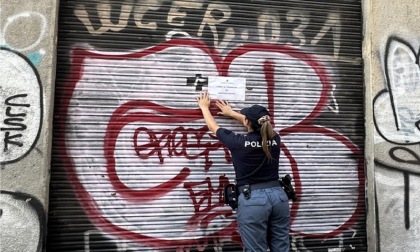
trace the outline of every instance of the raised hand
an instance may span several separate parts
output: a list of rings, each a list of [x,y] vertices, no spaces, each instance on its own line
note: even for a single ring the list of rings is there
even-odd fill
[[[196,99],[200,108],[201,109],[205,108],[209,108],[211,103],[211,100],[209,96],[208,92],[201,92],[199,96]]]
[[[233,110],[227,101],[222,100],[218,100],[217,102],[216,100],[216,105],[220,110],[220,112],[218,112],[219,115],[230,116],[235,112]]]

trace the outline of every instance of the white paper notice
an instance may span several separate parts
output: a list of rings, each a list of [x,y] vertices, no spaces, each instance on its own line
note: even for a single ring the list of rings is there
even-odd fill
[[[208,78],[208,91],[212,99],[218,99],[230,101],[245,101],[246,78],[234,77],[210,76]]]

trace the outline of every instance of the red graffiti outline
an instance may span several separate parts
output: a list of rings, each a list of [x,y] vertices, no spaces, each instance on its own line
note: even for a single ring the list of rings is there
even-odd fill
[[[289,55],[303,61],[308,65],[312,67],[319,77],[322,84],[321,98],[311,113],[302,121],[298,124],[290,128],[281,131],[281,135],[286,135],[295,132],[309,132],[325,134],[332,137],[342,142],[352,150],[356,154],[359,150],[348,139],[334,132],[325,129],[314,127],[309,127],[311,122],[322,110],[326,105],[331,87],[325,69],[310,55],[300,52],[294,48],[282,45],[260,44],[249,44],[233,50],[223,61],[216,51],[212,51],[202,42],[198,40],[190,40],[178,39],[165,42],[161,44],[147,49],[143,51],[124,55],[107,55],[99,54],[85,50],[81,48],[76,48],[71,51],[71,70],[70,81],[67,85],[67,88],[62,89],[57,92],[57,98],[63,105],[58,108],[58,112],[55,117],[57,125],[58,138],[63,140],[58,151],[63,158],[63,166],[67,173],[72,184],[77,198],[83,198],[84,200],[80,202],[88,215],[93,217],[92,221],[106,232],[117,234],[125,239],[129,239],[144,244],[151,246],[166,247],[175,247],[198,244],[212,237],[223,236],[232,236],[235,241],[240,241],[239,237],[236,231],[236,223],[232,222],[229,226],[217,232],[210,236],[199,239],[177,240],[165,240],[147,236],[127,230],[116,225],[106,218],[102,216],[96,203],[80,181],[77,175],[71,156],[67,153],[66,138],[66,122],[68,114],[68,108],[78,81],[82,78],[83,70],[83,63],[86,58],[106,59],[125,59],[140,58],[150,54],[155,53],[173,46],[185,46],[198,48],[211,56],[221,76],[227,76],[229,67],[232,61],[239,56],[248,52],[255,51],[277,52]],[[338,229],[328,234],[316,235],[314,237],[328,237],[336,235],[353,224],[356,220],[357,213],[361,210],[361,200],[359,200],[355,213],[347,222]],[[287,150],[286,146],[281,147],[291,162],[297,193],[300,194],[301,190],[301,185],[297,165],[293,158]],[[269,71],[272,71],[269,61],[265,65],[267,84],[272,85],[272,78]],[[180,180],[188,175],[188,171],[184,168],[175,179]],[[298,203],[293,203],[292,218],[296,215],[298,207]],[[359,182],[362,191],[364,176],[359,172]],[[359,170],[363,170],[363,160],[359,160]],[[359,199],[363,196],[363,191],[360,192]],[[192,113],[193,117],[197,116],[196,111]],[[269,103],[273,105],[273,101],[269,100]],[[121,114],[116,116],[120,118]]]
[[[332,130],[320,127],[313,125],[299,125],[301,124],[286,128],[280,131],[280,136],[286,136],[295,133],[312,133],[319,134],[333,138],[339,142],[345,145],[354,155],[357,160],[358,164],[358,179],[359,183],[358,185],[359,191],[355,210],[350,218],[344,223],[339,227],[331,232],[327,233],[317,234],[307,234],[294,231],[295,232],[303,237],[314,238],[321,238],[323,239],[335,237],[352,226],[354,224],[357,222],[358,216],[360,216],[363,206],[362,202],[364,201],[364,162],[363,155],[360,151],[357,146],[352,143],[348,138]],[[298,173],[293,170],[293,174],[296,188],[295,187],[297,195],[301,195],[301,191],[302,187],[300,178]],[[294,204],[292,207],[292,213],[291,217],[292,223],[296,216],[298,210],[299,204],[299,200],[296,205]],[[294,210],[296,214],[292,215]],[[295,206],[297,210],[293,209]],[[285,155],[291,155],[290,153]]]
[[[181,40],[172,40],[140,52],[124,55],[107,55],[99,54],[80,48],[74,48],[71,52],[70,56],[71,60],[71,70],[69,78],[71,81],[67,84],[65,89],[59,91],[56,96],[63,106],[58,107],[58,112],[55,117],[57,124],[57,137],[63,139],[60,143],[62,147],[57,150],[63,161],[62,167],[64,167],[69,179],[72,183],[76,197],[86,199],[80,202],[88,216],[92,217],[91,221],[98,227],[107,232],[116,234],[125,239],[132,240],[144,245],[162,248],[166,247],[169,248],[199,245],[204,243],[212,237],[231,237],[233,241],[240,244],[240,238],[236,228],[236,223],[233,222],[223,229],[216,232],[209,236],[198,239],[178,240],[164,240],[144,235],[129,231],[116,225],[106,218],[102,216],[96,203],[80,181],[77,175],[72,158],[67,152],[66,137],[66,121],[68,113],[68,108],[78,81],[82,78],[84,66],[83,62],[86,58],[109,59],[129,59],[142,57],[175,46],[182,46],[195,47],[202,50],[212,57],[214,62],[217,62],[218,70],[220,73],[221,59],[201,41],[195,40]]]
[[[155,199],[157,197],[161,197],[168,193],[183,182],[190,174],[190,169],[185,167],[173,178],[157,186],[143,190],[132,189],[128,187],[120,180],[116,170],[114,153],[118,135],[123,128],[128,124],[137,121],[141,117],[143,121],[150,122],[161,122],[163,118],[165,122],[178,123],[182,123],[200,119],[202,117],[200,109],[188,110],[181,110],[173,109],[158,105],[151,102],[143,101],[132,101],[124,104],[117,109],[116,109],[111,118],[106,131],[104,153],[107,163],[107,173],[110,181],[117,193],[127,200],[134,202],[143,202]],[[168,116],[159,116],[155,114],[144,112],[131,113],[127,114],[128,111],[136,108],[151,109]]]

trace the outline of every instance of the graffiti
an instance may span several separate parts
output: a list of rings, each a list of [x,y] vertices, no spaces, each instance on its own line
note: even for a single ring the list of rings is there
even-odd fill
[[[1,78],[0,91],[0,162],[1,168],[0,203],[1,251],[24,251],[39,252],[44,251],[46,236],[46,221],[43,203],[48,196],[47,192],[49,177],[47,165],[41,157],[44,151],[36,146],[41,136],[41,130],[43,122],[43,89],[39,72],[35,67],[41,63],[45,50],[41,48],[47,32],[49,24],[45,16],[37,12],[28,11],[32,6],[23,5],[16,2],[12,5],[2,5],[0,9],[0,74]],[[28,154],[36,154],[38,158],[33,156]]]
[[[45,54],[45,50],[41,49],[37,51],[32,51],[40,45],[45,36],[47,29],[47,21],[45,17],[39,13],[35,12],[24,12],[13,16],[8,17],[3,27],[0,32],[0,45],[22,53],[28,51],[28,58],[32,63],[34,65],[38,65],[42,60],[43,55]],[[25,31],[32,31],[28,33],[23,41],[20,36],[15,35],[16,31],[22,32]]]
[[[139,246],[126,241],[120,240],[116,240],[115,237],[96,229],[84,231],[84,247],[82,251],[87,252],[98,251],[104,248],[103,243],[106,243],[106,249],[111,250],[117,252],[122,252],[137,251],[139,248]],[[206,244],[197,245],[197,250],[192,250],[188,247],[182,247],[175,250],[180,252],[187,251],[206,251],[206,247],[208,247],[208,245],[212,245],[212,251],[224,252],[223,248],[227,245],[229,246],[229,241],[222,239],[214,238],[213,240],[209,240]],[[150,248],[142,247],[140,249],[151,251]]]
[[[203,86],[208,86],[208,78],[206,78],[202,77],[202,74],[196,74],[195,77],[187,77],[187,85],[191,86],[195,86],[196,87],[196,91],[202,91]]]
[[[387,234],[387,228],[381,225],[378,239],[382,248],[388,247],[392,244],[395,248],[398,239],[407,240],[407,236],[416,235],[419,231],[417,226],[411,223],[417,223],[419,218],[415,212],[409,210],[416,209],[413,205],[417,198],[412,192],[417,191],[416,184],[410,181],[417,181],[420,176],[420,134],[419,126],[420,108],[417,104],[420,99],[420,74],[418,62],[418,53],[407,42],[395,37],[390,37],[386,48],[384,66],[386,78],[386,88],[378,93],[374,100],[374,121],[376,130],[379,136],[375,143],[375,163],[377,167],[377,174],[382,175],[376,178],[376,197],[378,208],[377,218],[378,223],[394,223],[392,230],[400,229],[405,231],[404,238],[396,235],[391,238]],[[387,217],[384,209],[393,209],[391,216]],[[417,245],[405,244],[404,250]],[[387,178],[392,175],[394,179]],[[380,189],[382,194],[377,194]],[[382,236],[388,238],[382,240]]]
[[[125,242],[114,243],[107,234],[102,232],[99,230],[89,230],[84,232],[84,252],[88,252],[95,251],[101,247],[97,245],[101,243],[100,242],[105,240],[108,244],[107,249],[112,249],[112,251],[119,252],[126,252],[129,247]]]
[[[1,139],[0,144],[1,157],[0,162],[3,163],[15,162],[22,158],[32,150],[38,138],[42,123],[42,89],[37,70],[34,67],[25,57],[18,53],[9,49],[1,48],[0,52],[2,60],[0,63],[0,73],[3,78],[1,87],[0,100],[4,109],[1,113],[3,114],[0,126]]]
[[[360,22],[360,3],[343,4],[307,1],[304,8],[297,1],[173,1],[129,0],[121,1],[98,0],[82,3],[63,1],[59,49],[54,137],[50,228],[54,234],[48,242],[51,251],[66,251],[70,233],[74,239],[72,250],[95,251],[103,249],[115,251],[241,251],[241,242],[237,228],[235,211],[223,204],[222,187],[235,179],[230,153],[207,128],[196,103],[196,95],[209,89],[208,80],[216,76],[246,79],[245,100],[229,102],[237,110],[252,103],[266,106],[272,114],[274,128],[282,137],[280,175],[291,174],[300,202],[291,202],[292,216],[291,230],[293,251],[363,251],[366,242],[364,198],[363,129],[363,113],[361,105],[362,81],[352,76],[362,76],[359,45],[360,36],[355,31]],[[220,125],[242,133],[242,125],[216,114],[216,106],[210,108]],[[72,215],[83,217],[73,221]],[[55,236],[55,229],[64,232]]]
[[[9,251],[19,251],[38,252],[42,251],[43,241],[45,238],[45,230],[42,224],[45,220],[43,208],[39,201],[35,198],[29,195],[1,190],[0,195],[0,225],[2,228],[2,249]]]
[[[111,31],[120,31],[126,27],[132,10],[136,13],[133,15],[136,26],[141,29],[156,30],[158,26],[156,22],[143,23],[143,18],[149,10],[158,10],[164,1],[149,1],[145,0],[143,5],[136,5],[134,8],[132,1],[125,1],[121,6],[119,20],[120,21],[116,24],[111,21],[111,11],[112,7],[110,3],[98,3],[96,7],[98,14],[101,27],[96,30],[90,20],[89,15],[84,5],[79,5],[74,12],[78,18],[86,27],[90,33],[99,35]],[[203,3],[186,1],[173,1],[172,5],[167,17],[168,24],[175,26],[183,26],[185,17],[187,14],[185,10],[202,8]],[[229,7],[224,4],[209,4],[209,7],[206,12],[207,13],[206,20],[200,26],[216,23],[210,12],[215,10],[217,5],[218,7],[222,6],[223,7],[216,10],[220,11],[224,9],[229,11]]]
[[[334,47],[333,45],[334,51],[333,55],[336,59],[339,55],[340,45],[341,22],[340,19],[340,15],[337,13],[329,13],[326,21],[320,32],[319,32],[311,42],[312,45],[316,45],[327,33],[328,31],[332,30]]]
[[[2,30],[0,38],[0,45],[6,45],[12,49],[22,52],[31,50],[38,46],[41,42],[45,35],[47,28],[47,22],[45,17],[39,13],[35,12],[24,12],[26,13],[21,13],[14,16],[8,17]],[[15,31],[27,31],[32,30],[31,34],[34,34],[38,37],[25,37],[25,40],[23,40],[19,36],[15,36]],[[26,45],[22,45],[22,41],[26,42]]]
[[[231,25],[234,12],[228,3],[217,1],[206,4],[202,1],[193,2],[184,0],[180,1],[176,0],[172,2],[168,12],[164,7],[164,1],[141,0],[137,3],[127,0],[117,5],[107,1],[88,7],[81,4],[76,7],[74,14],[77,18],[86,28],[89,33],[96,36],[105,35],[109,33],[121,33],[128,29],[139,29],[149,34],[153,33],[160,34],[162,27],[170,27],[167,33],[170,38],[175,33],[184,37],[199,37],[204,39],[207,33],[211,34],[212,46],[220,51],[225,50],[236,38],[240,37],[243,43],[269,43],[273,44],[282,43],[300,46],[315,46],[331,39],[333,44],[332,56],[334,60],[339,60],[341,45],[341,13],[331,10],[326,16],[322,27],[313,35],[309,36],[307,30],[313,30],[309,27],[311,16],[309,12],[296,9],[289,10],[284,13],[274,9],[261,9],[260,13],[251,21],[255,26],[240,28]],[[199,25],[192,28],[187,20],[196,19]],[[341,56],[340,60],[354,61]],[[155,13],[159,19],[150,18]],[[93,8],[97,12],[91,12],[88,8]],[[116,16],[110,14],[114,12],[120,13]],[[162,18],[163,14],[167,18]],[[284,27],[288,27],[286,31]]]
[[[293,173],[296,192],[304,196],[301,201],[292,204],[292,232],[300,237],[306,237],[327,239],[342,234],[355,224],[362,209],[363,195],[363,158],[358,148],[347,138],[336,131],[313,124],[319,113],[327,108],[332,87],[324,67],[312,56],[289,46],[262,44],[257,45],[249,44],[237,48],[223,58],[200,41],[175,39],[142,51],[126,54],[106,54],[75,48],[72,55],[74,81],[68,84],[71,89],[71,98],[63,102],[61,114],[66,116],[58,126],[64,140],[61,155],[71,167],[68,171],[78,198],[89,199],[94,205],[81,201],[87,214],[104,232],[113,234],[124,240],[135,242],[140,246],[183,248],[202,248],[220,239],[239,244],[234,212],[222,203],[222,187],[233,178],[232,171],[220,170],[219,165],[229,166],[231,162],[230,154],[205,127],[200,111],[196,108],[195,97],[199,92],[194,85],[185,85],[186,79],[172,76],[189,76],[199,73],[203,76],[226,76],[250,78],[258,73],[259,78],[255,84],[266,95],[256,95],[256,88],[247,88],[246,100],[251,103],[265,104],[275,117],[273,124],[282,136],[281,173]],[[305,160],[300,157],[312,156],[322,153],[326,148],[336,150],[345,164],[339,174],[325,176],[301,173],[300,169],[305,169]],[[297,67],[311,81],[313,96],[301,96],[294,86],[277,80],[275,76],[280,72],[284,74],[294,72]],[[104,140],[100,144],[90,141],[89,103],[107,99],[108,91],[118,98],[108,101],[106,108],[96,108],[96,112],[105,109],[96,120],[95,132]],[[318,208],[314,202],[328,199],[317,191],[317,187],[326,189],[349,202],[349,209],[342,209],[338,215],[327,210],[340,207],[340,201],[328,200],[328,209],[321,204]],[[314,216],[322,217],[326,225],[318,231],[308,227],[316,224],[305,218],[305,211],[310,208]],[[311,168],[315,170],[322,169],[326,160],[311,160]],[[274,99],[279,93],[286,94],[284,104],[275,104]],[[173,103],[174,91],[178,99],[191,101],[180,106]],[[315,139],[313,143],[295,142],[307,138]],[[158,220],[165,228],[165,232],[160,232],[161,227],[153,225]],[[235,71],[246,64],[250,71]],[[302,77],[296,76],[291,81],[298,84]],[[88,173],[91,165],[95,165],[95,173]],[[231,104],[236,107],[243,107],[243,102]],[[89,151],[99,148],[101,152],[94,154]],[[158,72],[161,68],[166,68],[164,76]],[[150,90],[165,90],[161,93],[151,93]],[[96,183],[101,183],[101,190],[96,189]],[[135,216],[129,209],[137,208]],[[320,176],[315,181],[308,176]],[[220,118],[222,125],[228,119]],[[117,212],[113,209],[128,209]],[[128,72],[132,79],[126,77]]]
[[[375,124],[379,134],[389,142],[397,144],[408,145],[416,144],[420,143],[420,130],[419,126],[420,110],[418,103],[420,99],[420,72],[417,60],[417,55],[411,47],[402,41],[392,38],[388,43],[386,57],[386,67],[387,89],[378,94],[374,102]]]
[[[328,252],[333,252],[338,251],[336,252],[351,251],[359,251],[357,247],[350,243],[348,243],[349,238],[353,238],[357,236],[357,230],[351,228],[346,231],[336,236],[335,239],[329,240],[323,240],[324,246],[328,244]],[[306,240],[298,236],[291,236],[291,251],[308,252],[318,251],[320,247],[312,248],[313,246],[310,241],[306,241]],[[361,240],[358,242],[362,242]]]
[[[26,131],[27,126],[19,122],[23,122],[25,117],[26,117],[26,113],[22,113],[16,114],[11,113],[11,109],[18,106],[23,107],[30,107],[30,104],[15,104],[10,102],[10,100],[23,97],[27,97],[27,94],[20,94],[6,98],[5,105],[7,106],[6,111],[6,118],[3,122],[6,127],[0,129],[0,131],[5,131],[4,146],[3,152],[7,152],[9,149],[9,145],[15,145],[19,147],[23,147],[23,143],[19,141],[12,141],[12,139],[17,138],[21,138],[23,134],[17,134],[10,137],[10,131]]]

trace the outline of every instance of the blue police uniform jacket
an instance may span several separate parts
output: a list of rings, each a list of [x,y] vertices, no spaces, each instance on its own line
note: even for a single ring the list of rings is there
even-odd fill
[[[265,159],[265,154],[262,148],[262,138],[259,132],[250,132],[246,134],[237,134],[225,128],[219,128],[216,133],[217,138],[230,150],[232,158],[232,162],[235,170],[236,178],[240,178],[253,172],[261,163]],[[270,145],[271,150],[272,160],[266,160],[265,163],[256,173],[249,177],[243,179],[237,180],[237,185],[240,186],[249,184],[250,185],[261,182],[278,180],[279,176],[278,171],[279,167],[280,145],[280,136],[278,135],[273,139],[268,141],[266,144]]]

